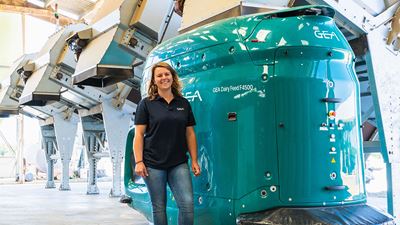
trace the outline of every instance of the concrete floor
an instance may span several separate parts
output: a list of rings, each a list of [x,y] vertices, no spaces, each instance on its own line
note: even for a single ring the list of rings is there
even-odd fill
[[[100,195],[86,195],[86,183],[70,183],[71,191],[59,191],[58,188],[54,189],[44,189],[45,183],[39,183],[33,184],[29,183],[21,185],[17,184],[10,185],[8,184],[0,185],[0,225],[97,225],[147,225],[149,224],[145,218],[137,212],[126,205],[119,203],[119,198],[109,198],[108,194],[112,185],[111,182],[99,182],[98,184],[100,191]]]
[[[147,225],[149,224],[145,218],[137,212],[126,205],[119,203],[119,198],[109,198],[108,194],[112,185],[111,182],[98,182],[98,186],[100,190],[100,195],[86,195],[86,182],[70,182],[71,191],[59,191],[58,188],[54,189],[45,189],[45,184],[42,180],[38,183],[10,184],[15,182],[11,179],[8,182],[0,181],[0,225]],[[383,191],[378,193],[369,193],[368,199],[368,203],[386,211],[386,195]],[[60,185],[56,183],[57,187]]]

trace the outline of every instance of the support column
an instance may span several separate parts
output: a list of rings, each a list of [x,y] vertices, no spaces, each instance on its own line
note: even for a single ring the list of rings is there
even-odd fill
[[[23,129],[24,125],[23,121],[23,115],[21,114],[20,113],[17,117],[17,147],[17,162],[18,168],[17,166],[18,176],[18,182],[22,184],[25,182],[26,162],[26,161],[24,158],[24,148],[23,141],[24,139],[23,134],[24,130]]]
[[[54,160],[50,160],[52,159],[48,160],[47,161],[47,180],[45,188],[48,189],[57,187],[55,186],[54,177]]]
[[[56,141],[54,129],[53,125],[41,125],[42,143],[43,150],[45,151],[45,154],[47,162],[47,182],[45,187],[48,188],[55,188],[54,177],[54,168],[56,149],[55,145]]]
[[[79,118],[76,114],[72,113],[70,114],[66,114],[64,112],[53,115],[54,121],[55,135],[57,140],[58,148],[59,152],[60,150],[60,154],[62,165],[62,176],[60,185],[59,190],[70,190],[69,179],[69,165],[71,160],[77,128]]]
[[[100,141],[104,141],[105,137],[104,128],[102,121],[94,118],[90,116],[81,116],[81,121],[84,139],[84,143],[88,159],[89,164],[88,177],[87,194],[90,195],[95,194],[99,194],[99,190],[97,184],[97,164],[101,157],[96,156],[101,152],[100,142],[96,140],[96,135],[100,140]]]
[[[128,135],[131,116],[132,115],[114,107],[113,106],[111,100],[104,100],[102,104],[102,112],[104,125],[108,144],[110,151],[110,155],[113,166],[113,185],[109,195],[112,197],[117,197],[122,195],[121,188],[121,164],[123,160],[126,141],[127,135]]]

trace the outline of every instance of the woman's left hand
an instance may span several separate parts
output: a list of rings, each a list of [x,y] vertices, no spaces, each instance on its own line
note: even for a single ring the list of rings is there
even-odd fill
[[[192,161],[191,166],[193,173],[195,176],[199,176],[201,174],[201,170],[199,165],[197,161]]]

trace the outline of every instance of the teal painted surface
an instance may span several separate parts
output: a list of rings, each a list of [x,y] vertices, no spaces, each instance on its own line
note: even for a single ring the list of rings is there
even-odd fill
[[[258,64],[273,63],[275,51],[278,48],[294,46],[301,46],[305,47],[318,46],[324,47],[328,46],[337,49],[350,49],[349,45],[334,23],[332,19],[328,17],[304,16],[305,17],[295,19],[291,18],[276,18],[260,22],[256,28],[248,38],[244,40],[254,63]],[[281,25],[285,23],[285,27]],[[259,42],[251,42],[256,40]]]
[[[147,60],[144,81],[148,80],[150,65],[160,61],[166,61],[175,67],[184,84],[183,94],[191,103],[197,122],[195,129],[198,141],[199,160],[202,170],[201,177],[193,178],[195,197],[196,224],[235,224],[236,217],[241,214],[288,206],[297,207],[352,204],[366,201],[361,143],[359,89],[354,69],[354,54],[330,16],[301,16],[278,18],[259,14],[224,20],[207,25],[168,41],[155,48]],[[132,207],[151,217],[150,203],[145,186],[131,180],[126,172],[125,185],[127,192],[134,199]],[[168,219],[176,225],[177,211],[172,196],[169,191],[168,206]],[[322,98],[339,98],[344,101],[340,103],[322,102]],[[128,139],[126,162],[129,164],[132,147]],[[328,191],[325,187],[344,186],[344,190]],[[331,119],[327,115],[332,109],[338,115]],[[229,113],[236,113],[236,120],[228,120]],[[321,123],[326,123],[328,127],[321,129]],[[334,124],[331,130],[329,123]],[[331,152],[333,146],[336,152]]]
[[[281,201],[287,204],[311,203],[320,204],[331,202],[351,201],[365,199],[365,192],[362,177],[362,164],[360,128],[360,124],[358,119],[357,86],[352,67],[352,56],[349,51],[317,47],[289,47],[276,50],[275,75],[273,79],[276,97],[277,123],[284,123],[284,128],[277,127],[279,162],[279,173],[281,189]],[[321,101],[324,97],[339,98],[344,100],[341,104],[325,103]],[[346,190],[326,192],[325,186],[346,185]],[[330,119],[326,116],[330,110],[336,111],[337,115],[335,119]],[[322,123],[328,124],[328,129],[324,131],[319,129]],[[337,175],[336,179],[331,179],[332,172]],[[340,122],[344,125],[342,130],[338,129]],[[332,147],[336,148],[335,152],[330,151]],[[336,135],[332,141],[330,135]],[[334,125],[331,130],[330,124]]]
[[[104,55],[100,62],[101,65],[116,65],[125,66],[130,65],[132,64],[135,57],[135,55],[134,55],[127,50],[123,48],[123,47],[113,40],[108,47],[105,54]]]

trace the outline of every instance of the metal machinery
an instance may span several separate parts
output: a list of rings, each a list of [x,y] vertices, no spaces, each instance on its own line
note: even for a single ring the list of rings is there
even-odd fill
[[[356,55],[356,67],[357,77],[360,83],[362,116],[364,143],[364,151],[367,153],[381,153],[386,164],[386,169],[388,186],[387,197],[388,212],[398,218],[400,211],[400,189],[399,185],[400,173],[400,156],[399,152],[400,140],[400,125],[398,116],[400,111],[400,97],[399,90],[400,80],[397,75],[400,69],[399,60],[399,47],[400,42],[398,34],[400,27],[399,21],[400,9],[400,1],[342,1],[320,0],[305,0],[311,4],[320,4],[327,5],[334,8],[337,12],[334,19],[348,40]]]
[[[22,113],[33,117],[37,117],[40,121],[42,137],[42,145],[45,152],[48,165],[47,175],[48,181],[45,188],[54,188],[54,162],[58,157],[56,153],[58,151],[63,166],[63,170],[60,190],[69,190],[69,166],[76,133],[77,125],[79,119],[76,113],[74,113],[75,109],[84,107],[93,103],[88,100],[84,99],[79,103],[76,98],[70,98],[71,94],[66,91],[61,91],[61,87],[52,83],[49,79],[50,75],[54,78],[61,79],[64,74],[70,73],[74,66],[73,55],[64,49],[64,42],[59,39],[66,38],[73,30],[82,29],[83,25],[74,25],[63,29],[53,35],[39,53],[33,56],[25,57],[16,63],[16,65],[11,71],[9,75],[8,84],[2,87],[1,91],[5,95],[1,95],[2,103],[5,109],[15,108],[14,113]],[[4,103],[6,101],[12,102],[12,106]],[[63,78],[67,82],[68,78]]]
[[[49,112],[55,109],[54,106],[47,106],[43,108],[32,106],[27,106],[21,107],[18,102],[25,85],[26,77],[31,75],[35,64],[31,61],[36,57],[36,53],[31,55],[26,55],[17,60],[12,68],[8,78],[3,81],[0,92],[1,106],[1,110],[0,110],[2,117],[13,115],[20,113],[33,117],[37,117],[42,121],[49,118]],[[55,188],[54,177],[54,162],[57,158],[56,154],[56,147],[57,143],[54,130],[54,126],[47,126],[49,127],[42,126],[42,131],[43,141],[42,139],[43,148],[46,154],[46,159],[48,164],[46,188]],[[68,180],[64,176],[60,188],[62,190],[67,190],[69,187]],[[66,173],[68,179],[68,172],[67,174]],[[68,149],[62,148],[64,150]]]
[[[143,63],[150,50],[162,39],[177,34],[173,32],[167,33],[167,26],[172,19],[172,1],[161,2],[153,0],[147,1],[118,0],[120,1],[106,1],[88,29],[85,29],[75,33],[66,40],[70,48],[74,52],[77,63],[74,74],[72,76],[73,84],[80,86],[87,85],[86,89],[96,87],[103,90],[116,89],[105,97],[100,97],[100,104],[79,111],[82,123],[88,155],[91,165],[91,171],[95,172],[96,149],[103,144],[100,137],[106,138],[113,166],[113,187],[111,191],[111,196],[121,196],[121,165],[124,155],[124,143],[120,140],[125,140],[129,131],[130,121],[136,106],[131,107],[129,103],[137,103],[140,99],[139,87],[143,68]],[[102,125],[92,118],[100,115],[105,127],[101,129]],[[97,193],[97,187],[88,190],[88,193]],[[95,182],[95,174],[93,174],[91,181]],[[98,127],[93,131],[92,126]],[[175,29],[171,25],[170,29]]]
[[[41,119],[41,127],[44,147],[49,166],[47,187],[54,187],[54,182],[52,176],[54,159],[58,150],[63,164],[63,176],[60,190],[68,190],[69,164],[78,122],[82,124],[84,140],[87,152],[89,163],[88,185],[87,194],[98,194],[96,171],[96,164],[101,157],[110,156],[113,166],[113,185],[110,196],[121,196],[121,164],[124,156],[123,151],[126,143],[119,141],[126,139],[133,113],[140,98],[139,89],[142,71],[142,64],[148,53],[161,39],[176,35],[176,33],[167,31],[167,25],[172,20],[176,23],[179,18],[171,16],[172,8],[172,1],[166,1],[161,4],[156,1],[106,1],[89,26],[81,24],[66,26],[52,35],[38,54],[33,59],[24,61],[9,75],[14,84],[0,90],[8,94],[3,96],[6,101],[2,101],[2,113],[16,113],[15,109],[20,108]],[[17,90],[20,95],[12,99],[19,101],[19,108],[15,101],[11,108],[8,101]],[[174,31],[177,27],[169,26]],[[156,22],[150,20],[151,16]]]
[[[20,108],[18,102],[18,100],[21,95],[23,89],[24,83],[17,72],[17,69],[21,68],[27,64],[29,60],[33,59],[34,54],[26,55],[16,60],[16,61],[10,70],[14,73],[2,81],[0,91],[0,113],[1,117],[7,117],[10,115],[14,115],[19,113]]]
[[[143,84],[149,79],[151,66],[160,61],[166,61],[176,68],[184,84],[183,94],[190,101],[197,121],[196,130],[202,175],[193,179],[195,196],[195,224],[394,224],[393,218],[366,204],[361,128],[360,89],[354,68],[355,56],[349,44],[334,22],[334,9],[323,6],[305,6],[285,10],[231,18],[205,25],[162,43],[151,52],[146,63],[143,78]],[[152,216],[148,193],[143,181],[132,173],[132,144],[134,129],[128,135],[125,162],[125,190],[130,199],[129,205],[142,213],[150,220]],[[177,224],[177,209],[172,194],[168,192],[168,221]]]

